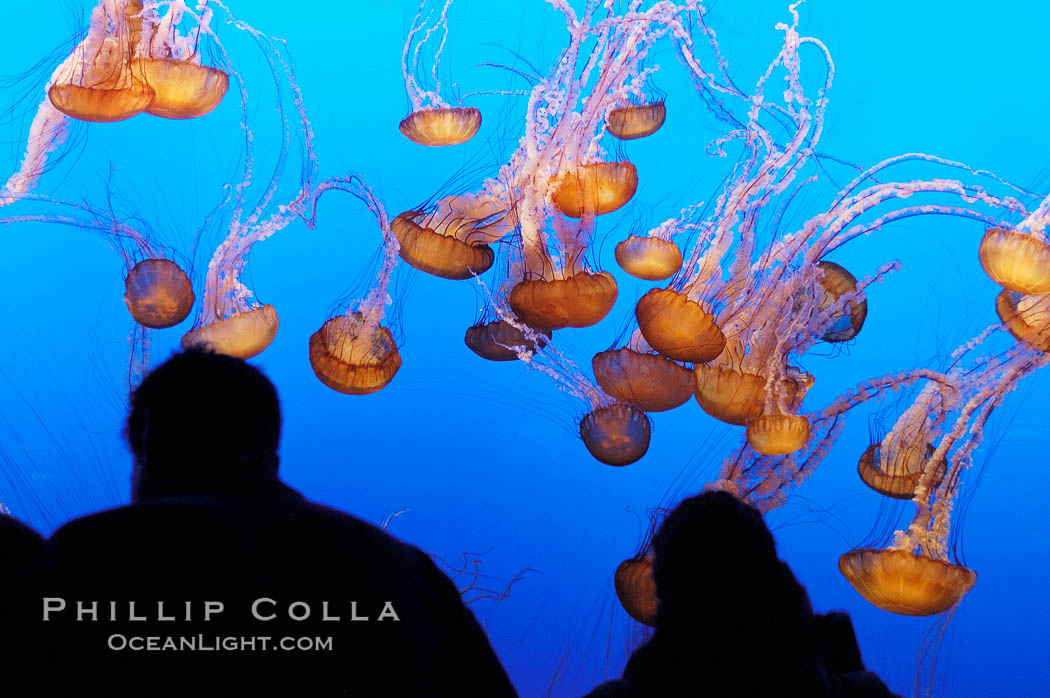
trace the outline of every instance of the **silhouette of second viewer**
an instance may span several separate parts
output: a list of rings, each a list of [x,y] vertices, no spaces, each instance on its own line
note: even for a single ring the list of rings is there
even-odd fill
[[[131,505],[76,520],[59,529],[48,542],[40,575],[41,598],[32,627],[31,651],[46,657],[54,670],[41,679],[50,695],[103,691],[98,695],[364,695],[431,696],[469,693],[490,696],[514,695],[514,691],[480,627],[450,581],[423,552],[350,515],[305,500],[277,478],[280,413],[276,392],[264,374],[240,360],[195,349],[174,356],[147,377],[133,395],[126,433],[135,461]]]

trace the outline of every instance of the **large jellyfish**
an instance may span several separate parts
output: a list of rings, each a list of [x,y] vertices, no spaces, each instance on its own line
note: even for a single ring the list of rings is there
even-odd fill
[[[343,190],[359,198],[375,217],[382,233],[384,255],[376,278],[377,282],[360,301],[350,304],[343,313],[331,317],[309,338],[309,361],[318,379],[327,386],[341,393],[359,395],[377,392],[389,384],[401,366],[401,357],[390,329],[382,325],[386,306],[390,301],[388,290],[399,252],[399,243],[384,208],[370,189],[355,176],[325,180],[314,193],[311,214],[306,222],[312,227],[316,222],[316,206],[318,197],[329,190]]]

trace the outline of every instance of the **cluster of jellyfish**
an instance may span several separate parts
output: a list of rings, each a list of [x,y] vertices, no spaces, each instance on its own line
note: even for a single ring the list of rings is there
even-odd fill
[[[815,161],[834,73],[832,58],[821,40],[800,34],[798,10],[792,5],[779,50],[750,92],[734,84],[699,0],[631,2],[625,11],[591,0],[579,14],[565,0],[547,0],[564,21],[568,41],[555,60],[521,95],[527,104],[519,147],[474,191],[457,191],[390,218],[376,194],[355,174],[318,180],[310,126],[291,69],[273,40],[231,17],[227,22],[270,50],[274,78],[289,85],[293,112],[306,155],[301,185],[289,199],[275,206],[276,177],[251,205],[251,136],[247,134],[243,179],[232,197],[229,229],[207,266],[196,325],[181,339],[184,346],[203,344],[245,359],[264,351],[279,330],[277,310],[257,302],[240,278],[252,246],[297,221],[314,226],[319,198],[331,190],[351,193],[375,216],[384,248],[374,285],[308,337],[308,359],[320,382],[349,396],[377,393],[393,381],[403,362],[385,316],[393,271],[400,261],[427,275],[480,284],[487,300],[484,320],[466,330],[464,342],[482,360],[519,362],[543,373],[582,404],[579,432],[587,452],[609,466],[627,466],[645,455],[653,433],[649,413],[673,410],[694,399],[708,416],[741,429],[741,440],[708,487],[727,490],[767,512],[781,505],[827,456],[853,408],[894,391],[910,391],[911,400],[885,435],[858,454],[857,476],[875,493],[916,504],[913,520],[887,547],[848,551],[839,560],[840,571],[865,599],[881,609],[905,615],[934,615],[953,608],[977,581],[975,572],[953,561],[948,541],[954,502],[990,415],[1021,380],[1050,362],[1050,202],[989,173],[931,155],[910,152],[862,169],[824,208],[790,232],[773,225],[785,203],[818,178],[807,170]],[[186,318],[198,301],[188,274],[133,227],[76,205],[31,194],[49,155],[65,139],[66,119],[107,123],[144,113],[171,119],[203,118],[219,104],[233,78],[245,103],[247,93],[214,31],[209,0],[99,0],[85,37],[53,74],[31,130],[23,163],[0,194],[7,207],[35,201],[63,212],[9,216],[4,223],[49,221],[95,228],[117,242],[128,260],[125,301],[134,320],[146,328],[169,328]],[[986,274],[1003,288],[993,303],[1000,320],[951,353],[948,363],[869,378],[821,407],[804,401],[816,378],[798,367],[798,358],[818,344],[856,341],[868,312],[866,289],[898,268],[889,260],[863,278],[828,258],[837,248],[896,221],[929,214],[978,221],[988,230],[974,249]],[[705,104],[726,129],[710,150],[722,156],[731,145],[741,150],[712,204],[691,203],[648,231],[639,231],[616,244],[615,261],[630,277],[661,283],[634,300],[634,322],[626,342],[592,356],[592,379],[557,348],[559,333],[600,323],[615,306],[620,292],[614,274],[588,265],[600,218],[629,204],[645,174],[621,154],[630,142],[659,137],[670,106],[646,88],[657,69],[647,57],[660,43],[669,43]],[[423,147],[456,147],[470,141],[483,127],[479,109],[446,102],[436,68],[448,35],[449,0],[431,10],[424,1],[406,36],[402,66],[411,112],[398,124],[402,135]],[[640,623],[653,624],[658,608],[647,543],[615,571],[614,588],[626,612]],[[815,96],[804,89],[800,67],[812,58],[824,65],[826,77]],[[904,162],[932,169],[930,178],[894,180],[894,168]],[[214,67],[201,64],[201,42],[214,42],[227,65]],[[1013,342],[1007,351],[981,354],[993,334]],[[783,79],[785,89],[769,90],[772,79]]]

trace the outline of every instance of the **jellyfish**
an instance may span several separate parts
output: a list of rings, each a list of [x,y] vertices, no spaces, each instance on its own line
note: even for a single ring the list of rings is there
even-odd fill
[[[627,346],[596,353],[592,360],[592,369],[597,382],[605,392],[620,401],[632,404],[647,412],[667,411],[685,404],[694,394],[695,384],[692,372],[680,364],[658,353],[646,350],[638,334]]]
[[[585,214],[598,215],[609,213],[617,210],[627,204],[638,189],[638,175],[635,166],[629,162],[620,161],[616,162],[597,162],[583,165],[558,176],[554,181],[551,199],[558,210],[569,218],[582,218]]]
[[[652,557],[643,556],[624,560],[617,568],[614,575],[614,586],[617,596],[626,612],[637,621],[649,626],[655,626],[659,605],[652,569]]]
[[[425,4],[424,0],[412,22],[404,47],[402,57],[402,68],[408,97],[412,107],[412,112],[400,122],[399,129],[405,137],[421,145],[435,147],[462,144],[474,137],[481,125],[481,112],[475,107],[453,107],[442,99],[438,69],[448,33],[447,14],[453,0],[445,0],[437,19],[432,26],[426,27],[431,15],[423,16]],[[422,52],[433,38],[437,38],[438,43],[433,59],[431,75],[434,84],[432,90],[425,89],[417,79]]]
[[[607,130],[614,136],[622,140],[631,140],[646,137],[656,132],[664,123],[666,116],[666,107],[663,99],[649,103],[625,106],[612,109],[607,117]]]
[[[110,122],[123,120],[145,111],[154,101],[155,91],[146,80],[141,68],[132,61],[136,45],[141,37],[143,0],[101,0],[94,9],[86,36],[54,73],[47,89],[48,98],[55,109],[72,118],[92,122]]]
[[[315,197],[315,181],[318,167],[313,145],[313,133],[306,113],[302,94],[290,65],[281,52],[281,43],[234,18],[229,19],[233,25],[252,36],[266,53],[271,69],[277,96],[277,114],[282,132],[276,170],[261,189],[253,186],[253,173],[256,167],[252,133],[247,125],[248,96],[242,86],[241,97],[242,128],[246,148],[240,182],[232,189],[227,237],[217,247],[208,265],[199,315],[194,327],[182,337],[182,347],[201,346],[242,358],[249,358],[260,353],[273,341],[279,326],[279,316],[274,305],[258,303],[252,292],[240,279],[252,246],[283,229],[302,216]],[[271,209],[285,170],[293,132],[283,99],[288,99],[297,120],[295,133],[301,138],[302,166],[300,184],[286,202]],[[248,204],[247,195],[254,192],[258,197],[254,205]],[[201,31],[207,31],[207,23],[199,23]]]
[[[490,245],[497,242],[515,227],[515,216],[513,207],[484,196],[448,196],[433,205],[402,213],[391,222],[399,241],[401,258],[412,267],[439,277],[457,280],[468,279],[486,272],[495,262],[495,253]]]
[[[990,228],[982,239],[979,249],[979,258],[982,266],[990,278],[1007,290],[1026,295],[1042,295],[1050,293],[1050,244],[1035,235],[1027,234],[1018,231]]]
[[[168,259],[160,258],[150,258],[138,262],[128,273],[125,279],[125,289],[124,300],[130,313],[139,324],[152,329],[161,329],[171,327],[179,323],[188,316],[195,301],[191,280],[178,264]]]
[[[543,333],[529,326],[498,298],[489,296],[493,309],[504,323],[516,329],[527,341],[513,347],[521,361],[529,368],[546,374],[559,389],[586,405],[587,410],[578,423],[579,435],[589,453],[597,460],[607,465],[619,467],[628,465],[641,459],[647,452],[651,437],[652,425],[648,415],[636,405],[618,401],[588,379],[571,360],[550,343],[540,353],[533,353],[529,347],[545,341]]]
[[[229,74],[219,68],[203,65],[201,61],[201,36],[211,34],[210,25],[213,13],[206,2],[198,3],[199,15],[188,9],[184,0],[172,0],[164,17],[160,17],[154,3],[138,18],[141,29],[142,41],[134,43],[135,57],[131,64],[132,68],[156,94],[154,100],[144,111],[149,114],[170,119],[190,119],[204,116],[216,108],[227,92],[229,85]],[[177,29],[187,14],[196,22],[196,31],[184,37]]]
[[[518,361],[520,352],[537,353],[550,341],[551,332],[535,331],[536,336],[531,338],[512,324],[498,319],[473,325],[466,330],[464,342],[473,352],[482,358],[492,361]]]
[[[20,198],[23,205],[36,204],[46,207],[42,213],[13,215],[0,219],[0,223],[10,225],[26,223],[47,223],[75,227],[98,234],[118,253],[125,268],[125,288],[124,301],[128,311],[138,325],[150,329],[164,329],[179,324],[190,314],[196,298],[192,282],[182,266],[172,259],[174,251],[161,246],[148,231],[131,223],[115,218],[111,208],[105,213],[86,203],[74,203],[37,195],[23,194]]]
[[[671,224],[675,221],[669,221],[643,236],[633,234],[618,244],[615,249],[615,258],[622,269],[630,275],[644,280],[655,281],[663,280],[673,276],[680,270],[683,263],[682,251],[670,237],[677,231]]]

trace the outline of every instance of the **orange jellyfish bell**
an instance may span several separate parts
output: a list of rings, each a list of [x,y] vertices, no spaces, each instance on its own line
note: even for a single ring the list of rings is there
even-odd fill
[[[592,367],[597,382],[606,393],[620,401],[632,404],[647,412],[662,411],[673,409],[687,402],[695,390],[695,384],[692,372],[679,364],[661,355],[641,353],[628,348],[622,348],[597,353],[592,360]]]
[[[632,235],[615,247],[615,256],[618,263],[627,273],[641,279],[655,281],[668,278],[680,270],[683,262],[682,252],[674,242],[652,237],[643,237]]]
[[[473,107],[448,107],[417,110],[410,114],[400,122],[399,129],[403,135],[418,144],[426,146],[444,146],[460,144],[470,140],[477,132],[481,123],[481,112]]]
[[[244,359],[248,359],[262,352],[274,340],[279,324],[279,319],[275,308],[268,304],[196,328],[186,333],[181,340],[182,347],[206,346],[217,352]]]
[[[494,251],[486,244],[471,244],[418,224],[414,220],[421,215],[413,210],[401,214],[391,222],[391,229],[399,240],[401,258],[415,268],[442,278],[457,280],[467,279],[485,272],[491,267],[495,259]]]
[[[401,358],[390,330],[378,325],[371,326],[362,322],[362,317],[358,312],[351,315],[341,315],[327,320],[318,331],[312,334],[309,341],[309,356],[311,365],[318,379],[327,386],[341,393],[359,395],[374,393],[389,384],[401,366]]]
[[[897,614],[913,616],[928,616],[943,612],[953,607],[975,584],[977,574],[968,568],[928,557],[916,555],[906,550],[878,550],[862,549],[849,552],[839,558],[839,570],[855,589],[868,601],[877,607]]]
[[[516,315],[530,327],[552,330],[568,327],[586,327],[599,323],[611,310],[619,293],[615,278],[607,272],[592,273],[582,272],[564,279],[551,280],[529,279],[518,282],[512,289],[508,297],[508,303]]]
[[[705,310],[700,304],[671,289],[651,289],[636,303],[636,317],[642,334],[649,345],[666,356],[677,361],[700,363],[711,361],[720,355],[725,347],[725,338],[721,330],[715,323],[713,315]]]
[[[135,59],[132,65],[155,92],[155,99],[145,110],[148,114],[171,119],[189,119],[204,116],[216,108],[226,94],[230,79],[227,73],[217,68],[202,65],[193,61],[150,58]]]
[[[664,100],[647,104],[614,108],[607,117],[607,131],[618,139],[627,140],[640,138],[653,134],[663,125],[666,117],[666,109]]]
[[[490,361],[510,361],[519,359],[518,351],[539,352],[551,339],[551,331],[536,331],[539,337],[534,340],[526,337],[520,329],[503,320],[499,320],[485,324],[469,327],[466,331],[464,342],[477,355]]]
[[[648,416],[638,408],[629,404],[618,403],[608,406],[597,408],[586,414],[580,424],[580,433],[586,447],[591,454],[602,463],[613,466],[625,466],[639,460],[647,451],[651,435],[651,423]]]
[[[826,309],[842,296],[857,291],[857,279],[842,266],[830,261],[821,261],[816,264],[824,272],[819,281],[824,296],[820,301],[821,310]],[[848,302],[846,311],[835,318],[833,323],[821,339],[827,342],[843,342],[854,338],[862,329],[867,313],[867,298]]]
[[[698,364],[694,368],[696,380],[696,399],[705,412],[719,420],[740,426],[762,415],[765,402],[766,376],[738,370],[725,366]],[[790,376],[782,380],[780,384],[784,399],[790,405],[801,400],[813,382],[812,376],[800,373],[798,377]]]
[[[581,218],[585,213],[596,215],[608,213],[619,209],[629,201],[637,190],[638,182],[637,169],[629,162],[599,162],[579,167],[565,174],[560,175],[555,179],[552,199],[556,207],[566,216],[572,218]]]
[[[1041,295],[1050,293],[1050,245],[1033,236],[1007,230],[993,228],[987,230],[979,249],[979,259],[983,268],[991,279],[1006,289],[1026,295]]]
[[[111,17],[117,29],[116,35],[96,36],[89,35],[58,70],[48,91],[48,99],[56,109],[70,117],[83,121],[104,123],[123,120],[142,112],[154,101],[155,93],[138,70],[131,65],[130,56],[141,34],[143,4],[142,0],[129,0],[126,4],[122,21]]]
[[[764,455],[785,455],[799,450],[804,446],[810,435],[810,423],[806,416],[779,414],[770,414],[748,418],[746,422],[746,437],[748,442],[755,451]]]
[[[188,315],[195,301],[192,284],[186,274],[175,262],[165,259],[147,259],[136,264],[126,276],[124,301],[133,318],[141,325],[155,329],[169,328],[183,321]]]
[[[648,558],[633,558],[622,562],[617,568],[614,577],[614,585],[618,599],[626,612],[637,621],[649,626],[655,626],[659,605],[659,600],[656,594],[656,586],[652,572],[652,560]]]
[[[998,315],[1009,331],[1016,339],[1041,352],[1050,353],[1050,295],[1036,296],[1026,296],[1010,290],[1004,290],[997,296],[996,307]]]
[[[924,448],[910,442],[899,446],[891,462],[883,456],[884,451],[880,444],[872,444],[864,452],[858,462],[858,474],[863,482],[877,492],[891,498],[909,500],[914,498],[916,487],[930,457],[935,451],[934,447],[927,443]],[[942,467],[940,474],[942,479],[944,472]]]

